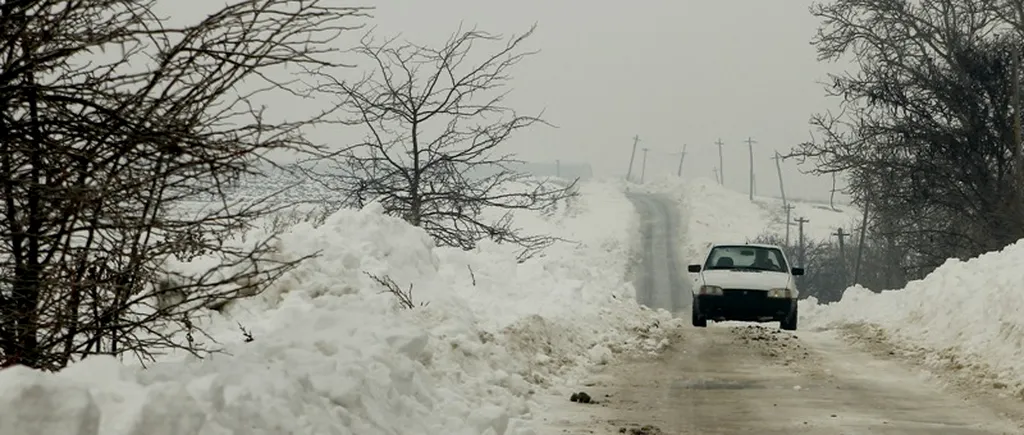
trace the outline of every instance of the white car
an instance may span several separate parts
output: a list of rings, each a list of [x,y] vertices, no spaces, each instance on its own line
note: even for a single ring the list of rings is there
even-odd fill
[[[803,268],[791,267],[781,247],[773,245],[755,244],[737,244],[733,245],[715,245],[710,248],[703,264],[688,265],[688,272],[698,274],[693,287],[692,322],[695,327],[706,327],[708,320],[719,321],[743,321],[762,322],[779,321],[782,330],[796,330],[798,317],[797,302],[799,294],[794,277],[804,274]]]

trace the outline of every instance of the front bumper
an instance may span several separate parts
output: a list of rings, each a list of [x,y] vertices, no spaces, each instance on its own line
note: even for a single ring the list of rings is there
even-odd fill
[[[758,290],[724,289],[721,295],[697,295],[694,301],[696,309],[700,316],[710,320],[719,321],[731,320],[740,321],[780,321],[789,317],[796,309],[797,300],[793,298],[769,298],[766,291]]]

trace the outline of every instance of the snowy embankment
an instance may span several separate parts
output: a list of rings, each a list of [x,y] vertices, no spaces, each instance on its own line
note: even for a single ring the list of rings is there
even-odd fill
[[[781,234],[785,233],[783,204],[781,199],[755,196],[752,203],[748,195],[725,188],[713,180],[701,178],[692,180],[683,180],[669,175],[641,186],[631,184],[630,189],[664,195],[674,200],[679,208],[686,234],[686,260],[699,262],[712,243],[743,243],[767,232]],[[811,240],[827,240],[837,228],[844,227],[849,231],[851,221],[857,219],[858,213],[852,206],[842,205],[833,210],[824,205],[800,201],[790,201],[792,220],[801,217],[808,219],[804,229],[806,239]],[[796,241],[797,230],[794,225],[791,229],[792,241]]]
[[[853,326],[869,326],[874,332],[933,369],[953,370],[978,379],[982,384],[1002,388],[1009,387],[1018,398],[1024,391],[1024,296],[1024,284],[1024,244],[1022,240],[999,251],[987,253],[967,261],[952,259],[921,280],[911,282],[903,289],[875,293],[856,285],[846,290],[841,301],[826,305],[817,305],[813,299],[800,304],[806,326],[818,329],[841,329]]]
[[[988,253],[968,261],[951,260],[922,280],[911,282],[904,289],[876,292],[857,286],[846,289],[840,302],[820,306],[813,297],[803,301],[800,308],[802,328],[806,330],[848,330],[852,327],[869,327],[858,331],[887,340],[908,355],[936,370],[954,370],[990,386],[1009,389],[1017,397],[1024,395],[1024,284],[1024,240],[996,252]],[[681,181],[667,178],[642,187],[646,191],[665,194],[676,199],[687,218],[689,245],[694,255],[701,255],[707,243],[742,241],[756,236],[767,229],[774,232],[785,231],[778,220],[772,217],[773,207],[763,198],[751,203],[746,195],[725,189],[710,180]],[[809,238],[824,239],[839,226],[850,229],[850,221],[858,219],[858,212],[849,206],[842,206],[842,213],[836,213],[819,205],[793,201],[793,216],[807,216],[811,221],[806,230]]]
[[[484,243],[474,252],[435,247],[423,231],[381,214],[378,206],[334,212],[320,227],[299,223],[278,241],[279,254],[286,258],[320,251],[320,256],[302,264],[262,295],[235,302],[222,312],[209,312],[201,324],[227,351],[203,360],[167,360],[146,369],[95,356],[52,375],[15,366],[0,372],[0,433],[86,435],[285,434],[532,434],[531,393],[568,382],[589,365],[604,363],[619,353],[655,351],[667,343],[657,325],[669,316],[638,308],[626,273],[638,235],[638,215],[616,185],[589,182],[580,187],[582,195],[550,216],[520,212],[517,222],[529,232],[551,234],[579,242],[557,244],[538,257],[520,264],[512,247]],[[368,274],[389,277],[405,289],[411,285],[414,302],[427,305],[404,310]],[[242,336],[240,326],[251,332],[251,341]]]

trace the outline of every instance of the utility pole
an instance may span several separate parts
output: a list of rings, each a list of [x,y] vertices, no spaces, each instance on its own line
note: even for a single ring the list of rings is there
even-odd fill
[[[636,152],[639,139],[638,135],[635,135],[633,139],[634,139],[629,166],[627,173],[626,180],[631,182],[631,174]]]
[[[836,233],[832,233],[838,238],[838,242],[841,256],[845,258],[845,238],[850,236],[850,234],[845,232],[842,227],[838,228]]]
[[[749,177],[749,198],[751,202],[753,202],[754,188],[754,166],[753,149],[753,145],[756,141],[749,137],[745,142],[748,144],[749,154],[749,162],[750,166]]]
[[[1013,53],[1012,72],[1012,100],[1014,116],[1013,125],[1013,135],[1014,139],[1013,152],[1014,161],[1016,168],[1017,183],[1021,190],[1016,203],[1016,209],[1018,212],[1018,218],[1024,217],[1024,151],[1021,150],[1022,144],[1021,107],[1020,84],[1021,54],[1018,46],[1014,45]]]
[[[646,168],[646,164],[649,148],[644,148],[642,149],[643,153],[642,168],[640,183],[642,184],[644,183]]]
[[[718,169],[719,177],[719,183],[724,186],[724,170],[723,147],[724,143],[723,143],[720,138],[714,143],[718,146],[719,156],[719,160],[720,160]]]
[[[781,160],[783,160],[782,156],[776,151],[774,157],[771,159],[775,160],[775,164],[777,169],[778,179],[780,188],[780,192],[784,207],[788,207],[788,203],[785,192],[781,167]]]
[[[802,217],[795,220],[798,224],[799,250],[799,259],[801,267],[804,267],[806,258],[805,257],[804,234],[804,224],[810,221],[806,219]]]
[[[836,173],[833,172],[831,175],[832,181],[832,187],[830,191],[830,207],[833,211],[837,210],[834,205],[834,200],[835,194],[839,191],[836,187]]]
[[[865,201],[861,228],[859,236],[857,256],[855,268],[853,284],[857,284],[858,282],[864,247],[864,243],[867,226],[869,208],[871,200],[870,195]]]
[[[847,275],[848,265],[847,258],[845,252],[845,238],[851,235],[844,232],[843,228],[839,227],[835,233],[833,233],[838,239],[839,248],[840,252],[841,268],[841,275],[843,282],[843,286],[847,286],[849,284],[846,279],[847,279]]]
[[[688,145],[684,144],[682,152],[680,154],[680,158],[677,171],[677,177],[681,177],[683,165],[684,160],[686,155],[686,150],[687,146]]]
[[[791,213],[795,206],[786,204],[784,207],[785,213],[785,231],[786,229],[785,235],[786,247],[790,246],[790,239],[791,241],[790,232],[790,228],[793,224],[793,221],[791,219]]]
[[[557,177],[561,177],[560,164],[560,159],[556,159],[556,175]]]

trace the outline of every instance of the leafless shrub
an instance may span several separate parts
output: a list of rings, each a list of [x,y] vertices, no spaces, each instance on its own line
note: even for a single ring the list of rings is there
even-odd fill
[[[244,0],[231,3],[195,24],[166,29],[152,12],[154,1],[116,0],[25,0],[0,3],[0,139],[0,174],[0,362],[56,370],[72,361],[92,354],[133,355],[144,361],[163,351],[178,349],[200,355],[210,350],[199,343],[192,315],[198,309],[262,290],[304,258],[281,259],[273,254],[274,234],[243,243],[232,243],[240,232],[250,231],[252,222],[285,207],[268,200],[233,201],[224,192],[244,174],[257,173],[256,164],[274,152],[320,152],[302,136],[302,129],[318,119],[277,121],[267,118],[255,100],[265,92],[295,96],[290,83],[275,81],[269,74],[274,67],[310,72],[330,64],[328,43],[350,27],[344,24],[362,13],[360,9],[328,6],[319,0]],[[169,262],[215,257],[219,264],[194,274],[169,274]],[[217,201],[198,211],[183,211],[182,203]]]

